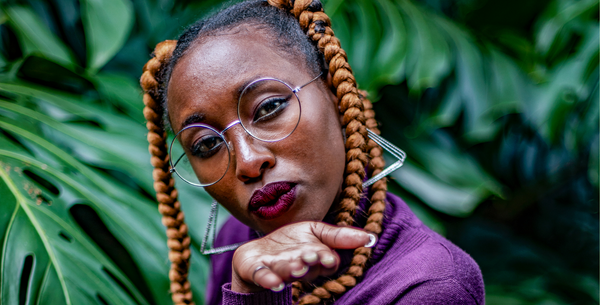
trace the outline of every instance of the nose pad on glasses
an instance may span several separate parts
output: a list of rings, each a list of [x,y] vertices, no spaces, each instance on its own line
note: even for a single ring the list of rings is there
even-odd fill
[[[251,182],[261,177],[266,170],[273,167],[276,162],[275,156],[268,147],[265,146],[266,142],[261,141],[251,136],[240,126],[239,131],[237,127],[235,132],[230,134],[228,143],[230,147],[231,157],[231,166],[239,180],[245,182]]]

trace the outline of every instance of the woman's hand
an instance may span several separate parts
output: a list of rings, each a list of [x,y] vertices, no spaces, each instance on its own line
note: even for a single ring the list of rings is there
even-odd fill
[[[309,281],[319,276],[333,274],[338,268],[340,260],[337,253],[331,249],[352,249],[364,246],[374,246],[376,239],[375,235],[354,228],[333,226],[320,222],[310,222],[306,221],[287,225],[262,238],[247,243],[239,247],[235,252],[233,258],[232,290],[243,293],[256,292],[266,288],[276,291],[282,290],[286,284],[300,279]]]

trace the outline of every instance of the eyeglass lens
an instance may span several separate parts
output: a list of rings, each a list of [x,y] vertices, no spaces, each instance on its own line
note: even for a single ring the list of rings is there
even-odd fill
[[[187,182],[196,185],[209,185],[221,179],[227,170],[230,156],[229,148],[222,136],[212,129],[207,127],[194,126],[181,131],[178,138],[183,148],[183,153],[173,160],[178,161],[174,167],[177,174]]]
[[[294,131],[300,120],[301,107],[297,96],[290,86],[279,80],[273,79],[261,79],[252,83],[242,91],[238,105],[238,114],[241,125],[253,137],[266,142],[274,142],[284,139]],[[192,125],[179,132],[177,138],[183,149],[183,153],[173,156],[173,163],[176,174],[189,183],[199,186],[208,186],[217,182],[224,176],[230,163],[230,156],[229,147],[225,139],[214,129],[206,125]]]

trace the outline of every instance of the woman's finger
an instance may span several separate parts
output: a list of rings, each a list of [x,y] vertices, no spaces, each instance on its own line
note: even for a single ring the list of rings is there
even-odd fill
[[[373,246],[376,241],[376,236],[361,230],[348,227],[338,227],[316,222],[311,224],[312,233],[324,244],[331,248],[338,249],[352,249],[365,246]]]
[[[298,258],[291,261],[287,260],[281,260],[274,262],[271,266],[271,270],[280,277],[283,281],[287,282],[291,282],[296,280],[305,276],[309,269],[309,268],[302,260]]]
[[[319,256],[319,264],[322,270],[320,275],[327,275],[336,271],[340,264],[340,258],[335,251],[327,250],[322,250],[317,253]]]
[[[309,266],[314,266],[319,264],[319,256],[317,253],[317,251],[306,251],[302,254],[301,258],[304,263]]]
[[[281,278],[274,272],[268,267],[264,265],[259,265],[254,271],[252,275],[252,281],[257,285],[266,289],[270,289],[277,292],[282,290],[285,288],[285,284],[282,278]]]
[[[339,266],[340,259],[336,252],[328,249],[326,250],[320,250],[315,253],[316,260],[310,267],[306,275],[301,279],[304,280],[310,281],[320,276],[328,276],[334,274],[337,270]]]

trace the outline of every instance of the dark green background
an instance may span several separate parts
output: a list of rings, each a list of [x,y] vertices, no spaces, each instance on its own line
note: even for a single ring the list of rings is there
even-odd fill
[[[405,166],[393,174],[389,189],[402,196],[425,223],[470,253],[483,270],[487,304],[599,304],[598,196],[599,124],[598,62],[599,46],[598,1],[584,0],[529,1],[455,0],[328,0],[323,4],[347,53],[360,87],[370,92],[384,136],[409,154]],[[0,230],[1,257],[0,304],[170,304],[166,239],[154,198],[138,77],[156,42],[175,38],[185,26],[223,5],[221,1],[111,0],[1,0],[0,7]],[[211,199],[203,191],[178,184],[193,240],[193,261],[190,276],[197,303],[203,303],[208,261],[198,251]]]

